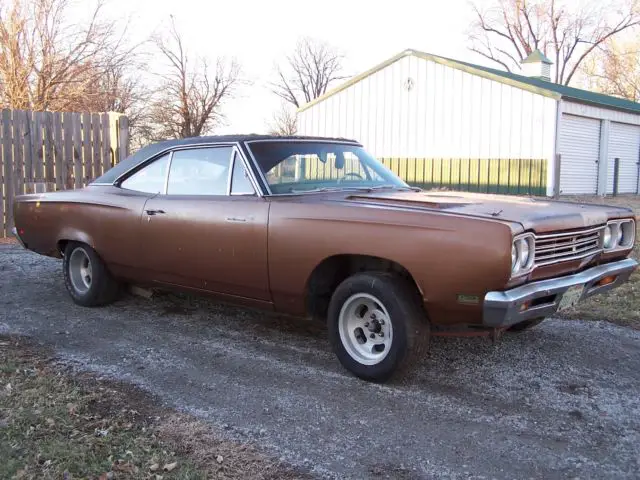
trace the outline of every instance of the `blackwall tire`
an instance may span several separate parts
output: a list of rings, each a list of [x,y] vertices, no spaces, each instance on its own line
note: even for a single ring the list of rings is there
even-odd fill
[[[120,291],[118,282],[113,277],[100,257],[90,246],[77,242],[69,242],[64,250],[63,269],[65,285],[72,299],[76,304],[87,307],[92,307],[106,305],[116,300]]]
[[[410,282],[400,277],[389,273],[368,272],[353,275],[342,282],[333,293],[328,312],[328,330],[330,343],[341,364],[352,373],[362,379],[375,382],[383,382],[391,378],[400,379],[411,372],[416,363],[423,359],[428,350],[430,335],[429,325],[415,288]]]

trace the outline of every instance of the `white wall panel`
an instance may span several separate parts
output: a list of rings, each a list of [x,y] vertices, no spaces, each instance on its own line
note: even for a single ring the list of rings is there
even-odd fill
[[[614,179],[614,172],[615,158],[620,158],[618,193],[637,193],[638,185],[638,178],[640,155],[640,126],[611,122],[609,133],[607,176],[607,194],[613,193]]]
[[[598,174],[598,164],[600,153],[600,135],[601,121],[597,119],[576,116],[563,113],[560,124],[559,133],[559,143],[558,152],[561,156],[560,190],[562,194],[597,194]]]
[[[360,140],[377,157],[464,158],[552,158],[554,154],[556,110],[555,100],[414,56],[405,56],[377,72],[299,113],[301,133],[311,135],[345,136]],[[414,85],[407,91],[406,84],[409,77]]]

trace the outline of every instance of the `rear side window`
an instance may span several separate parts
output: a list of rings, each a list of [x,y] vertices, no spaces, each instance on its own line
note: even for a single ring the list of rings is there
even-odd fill
[[[166,154],[132,175],[121,183],[121,187],[127,189],[152,194],[163,193],[165,185],[170,154]]]
[[[171,163],[168,182],[167,194],[172,195],[226,195],[229,175],[232,147],[212,147],[174,151]]]

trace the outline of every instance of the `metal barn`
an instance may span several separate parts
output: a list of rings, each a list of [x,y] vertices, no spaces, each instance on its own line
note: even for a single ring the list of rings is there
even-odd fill
[[[640,104],[618,98],[556,84],[548,81],[550,61],[537,51],[523,62],[524,76],[412,50],[406,50],[300,108],[297,116],[300,134],[355,138],[408,182],[428,188],[441,187],[474,191],[541,195],[614,193],[639,193],[640,149]]]

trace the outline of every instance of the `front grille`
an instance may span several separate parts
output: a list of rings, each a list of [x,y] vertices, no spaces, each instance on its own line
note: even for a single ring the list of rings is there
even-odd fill
[[[576,231],[552,234],[537,235],[535,239],[535,265],[539,266],[587,257],[602,250],[602,233],[604,226],[600,227],[592,228]]]

